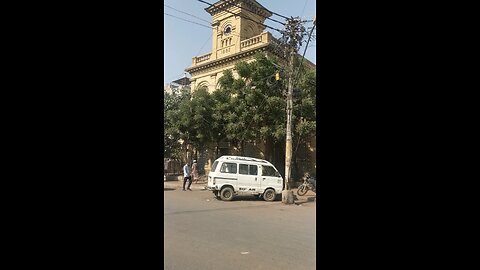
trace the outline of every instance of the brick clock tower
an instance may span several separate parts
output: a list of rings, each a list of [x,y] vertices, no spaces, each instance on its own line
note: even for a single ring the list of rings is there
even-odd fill
[[[192,65],[185,70],[192,75],[191,82],[191,88],[194,90],[200,87],[207,87],[211,93],[217,88],[218,79],[223,75],[223,71],[229,69],[234,69],[234,65],[240,61],[252,61],[255,53],[259,51],[272,51],[279,42],[268,32],[264,31],[265,27],[255,21],[263,24],[266,18],[272,16],[271,12],[254,0],[222,0],[212,4],[214,5],[205,9],[212,16],[212,51],[204,55],[192,57]]]

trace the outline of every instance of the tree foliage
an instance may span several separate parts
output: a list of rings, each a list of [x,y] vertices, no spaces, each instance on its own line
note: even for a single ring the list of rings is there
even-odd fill
[[[200,147],[208,143],[218,144],[222,141],[226,141],[238,146],[242,151],[244,143],[256,141],[279,143],[284,143],[286,134],[286,101],[285,97],[286,85],[286,77],[277,82],[274,75],[280,71],[283,77],[284,72],[277,60],[264,54],[257,54],[254,61],[236,63],[234,71],[226,69],[218,82],[218,89],[210,93],[204,88],[197,89],[191,94],[187,91],[165,95],[164,107],[165,111],[165,132],[164,141],[167,155],[176,155],[175,149],[181,149],[178,140],[182,140],[196,147]],[[301,143],[306,138],[315,134],[316,126],[316,76],[314,71],[302,69],[295,84],[299,89],[299,96],[294,99],[293,136],[294,142]]]
[[[183,145],[178,141],[185,138],[189,136],[184,133],[184,129],[179,121],[182,117],[182,112],[179,108],[184,108],[186,103],[190,100],[190,92],[184,88],[183,90],[173,89],[171,94],[167,92],[164,92],[164,156],[176,159],[182,159],[182,151]]]

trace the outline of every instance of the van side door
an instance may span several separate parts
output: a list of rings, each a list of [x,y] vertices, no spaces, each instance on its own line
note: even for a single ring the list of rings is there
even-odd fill
[[[239,163],[239,171],[238,178],[239,192],[251,194],[259,193],[260,183],[260,177],[258,174],[258,166],[256,165]]]

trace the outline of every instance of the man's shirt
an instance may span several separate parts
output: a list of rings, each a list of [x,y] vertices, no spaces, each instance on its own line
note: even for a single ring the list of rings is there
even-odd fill
[[[189,165],[184,165],[183,169],[184,175],[184,177],[188,177],[190,174],[190,170],[188,166]]]

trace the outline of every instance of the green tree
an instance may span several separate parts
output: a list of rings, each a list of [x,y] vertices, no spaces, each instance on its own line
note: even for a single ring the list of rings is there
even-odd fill
[[[220,89],[224,94],[231,96],[228,103],[230,108],[225,117],[225,134],[227,139],[238,147],[243,154],[245,143],[257,140],[261,140],[269,144],[275,141],[283,141],[285,134],[285,101],[282,95],[282,87],[281,83],[271,83],[272,75],[273,77],[280,68],[273,58],[269,58],[264,54],[257,54],[254,61],[250,63],[244,62],[237,63],[235,69],[238,74],[238,78],[235,78],[230,70],[225,71],[223,76],[219,79]],[[264,153],[270,160],[271,158],[271,153]]]
[[[177,90],[179,89],[173,89],[171,94],[164,91],[164,157],[169,157],[173,159],[180,159],[184,161],[185,145],[180,143],[180,140],[188,140],[189,135],[179,121],[182,117],[182,114],[189,102],[190,98],[190,93],[188,89]]]
[[[165,93],[165,116],[164,120],[165,130],[164,139],[166,154],[184,159],[187,150],[186,146],[191,145],[198,149],[209,143],[215,143],[218,157],[218,144],[224,140],[237,146],[243,155],[245,143],[259,141],[265,143],[264,156],[282,170],[285,158],[286,115],[285,111],[286,103],[285,95],[287,82],[286,73],[276,59],[265,54],[260,53],[255,56],[255,61],[237,63],[234,68],[238,76],[234,76],[232,70],[226,70],[219,80],[219,89],[210,94],[205,88],[196,89],[191,95],[189,91],[178,92],[171,95]],[[294,85],[299,91],[294,99],[293,126],[293,144],[294,168],[296,168],[296,156],[300,145],[305,143],[308,138],[316,134],[316,72],[307,68],[296,69],[298,75]],[[275,81],[275,75],[278,71],[282,74],[280,81]],[[178,143],[181,138],[183,144]],[[295,66],[298,67],[298,58]]]
[[[189,103],[190,111],[189,116],[189,120],[185,122],[187,131],[190,133],[189,141],[195,149],[203,150],[204,146],[214,140],[214,133],[216,132],[212,127],[214,121],[213,117],[213,113],[214,101],[206,88],[200,88],[193,92],[192,97]]]
[[[219,155],[219,145],[222,140],[225,140],[226,132],[226,127],[228,123],[227,117],[231,109],[231,102],[232,96],[228,89],[222,87],[218,89],[211,94],[212,102],[212,115],[211,117],[212,121],[211,126],[212,134],[212,141],[216,147],[216,157],[220,156]],[[227,75],[221,78],[220,81],[224,81],[229,78],[234,78]],[[223,84],[228,84],[224,82]]]
[[[292,157],[294,167],[293,174],[297,180],[300,176],[300,171],[297,161],[299,146],[306,143],[306,140],[316,135],[316,73],[314,69],[308,68],[302,65],[296,71],[298,72],[295,83],[298,90],[294,99],[293,118],[293,140],[294,144],[293,155],[293,159]]]

